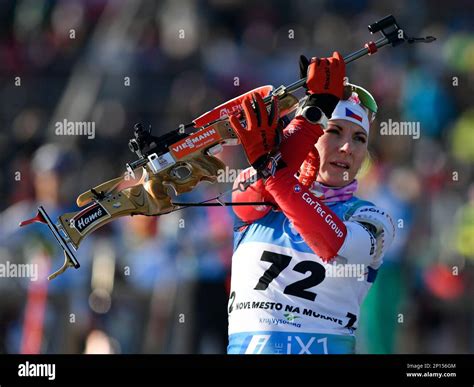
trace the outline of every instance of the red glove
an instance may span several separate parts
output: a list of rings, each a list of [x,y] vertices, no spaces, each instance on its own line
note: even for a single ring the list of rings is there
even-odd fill
[[[300,56],[300,73],[301,77],[307,77],[306,86],[309,92],[315,100],[313,104],[321,108],[321,109],[329,119],[333,111],[338,102],[343,96],[345,69],[345,63],[339,52],[334,52],[332,57],[326,58],[312,58],[310,63],[304,55]]]
[[[308,90],[311,94],[331,94],[335,96],[339,99],[341,99],[343,95],[343,86],[345,74],[345,63],[342,57],[338,52],[334,52],[332,57],[326,58],[321,58],[313,57],[307,69],[307,79],[306,83]]]
[[[270,113],[268,114],[263,98],[257,93],[242,100],[242,104],[247,124],[247,128],[243,128],[237,116],[233,115],[229,118],[230,123],[240,140],[250,164],[257,170],[263,166],[270,152],[276,148],[279,137],[277,132],[279,121],[278,106],[276,98],[273,98]],[[254,105],[252,108],[252,101]]]
[[[320,125],[311,123],[301,116],[293,119],[290,123],[283,131],[282,139],[279,150],[288,168],[294,173],[301,167],[300,179],[306,179],[302,184],[309,187],[316,178],[319,170],[319,155],[314,145],[320,136],[324,133]],[[232,193],[232,201],[237,202],[275,202],[273,198],[266,190],[262,179],[253,183],[244,192],[237,190]],[[265,216],[271,209],[271,206],[257,205],[247,206],[234,206],[233,211],[242,221],[250,223]],[[249,168],[240,173],[238,178],[234,183],[234,188],[237,188],[239,183],[250,179],[251,173],[255,172]],[[298,152],[293,151],[298,148]],[[306,161],[304,155],[307,154]]]

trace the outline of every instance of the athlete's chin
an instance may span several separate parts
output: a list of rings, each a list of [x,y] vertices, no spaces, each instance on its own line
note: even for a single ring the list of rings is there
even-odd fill
[[[330,187],[341,187],[346,184],[341,181],[341,179],[333,178],[321,178],[321,176],[318,180],[318,182]]]
[[[342,187],[346,185],[351,181],[350,177],[348,173],[340,173],[322,174],[320,173],[317,180],[321,183],[327,186],[334,187]]]
[[[318,177],[318,182],[319,182],[331,187],[342,187],[348,184],[353,180],[355,175],[351,169],[343,169],[330,164],[326,168],[320,169]]]

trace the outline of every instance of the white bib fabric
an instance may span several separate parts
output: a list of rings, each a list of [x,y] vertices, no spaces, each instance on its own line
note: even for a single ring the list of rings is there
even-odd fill
[[[355,266],[349,274],[347,263],[343,265],[344,259],[340,259],[331,264],[325,263],[315,254],[273,244],[255,241],[242,243],[235,252],[233,257],[231,291],[229,302],[229,334],[244,332],[277,331],[311,333],[326,333],[342,335],[351,335],[357,326],[360,304],[367,293],[371,285],[367,280],[367,272],[355,270]]]

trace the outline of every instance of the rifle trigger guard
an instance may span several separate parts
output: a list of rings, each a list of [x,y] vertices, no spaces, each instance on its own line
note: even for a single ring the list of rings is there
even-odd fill
[[[51,280],[55,278],[59,275],[63,273],[70,267],[75,267],[75,266],[73,262],[67,253],[64,250],[64,257],[65,257],[63,265],[56,271],[51,274],[48,276],[48,280]]]

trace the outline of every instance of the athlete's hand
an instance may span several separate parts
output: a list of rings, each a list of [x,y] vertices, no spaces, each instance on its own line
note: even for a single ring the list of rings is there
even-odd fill
[[[300,60],[300,74],[302,78],[306,76],[307,77],[306,86],[310,94],[331,94],[341,99],[343,95],[343,85],[345,73],[345,63],[340,53],[335,51],[331,57],[327,58],[321,58],[313,57],[310,62],[305,56],[301,55]]]
[[[276,98],[272,99],[270,113],[268,113],[262,97],[259,94],[256,93],[244,99],[242,103],[244,113],[247,126],[246,128],[242,127],[238,117],[234,115],[230,116],[229,120],[244,149],[247,158],[250,164],[257,170],[263,167],[270,153],[275,150],[279,140],[278,130],[279,122],[278,106]]]
[[[339,52],[334,52],[332,57],[326,58],[321,58],[313,57],[310,62],[305,56],[301,55],[299,64],[300,68],[300,78],[307,77],[306,86],[309,94],[316,95],[318,100],[321,100],[320,107],[329,119],[338,102],[343,96],[345,69],[345,63]]]

